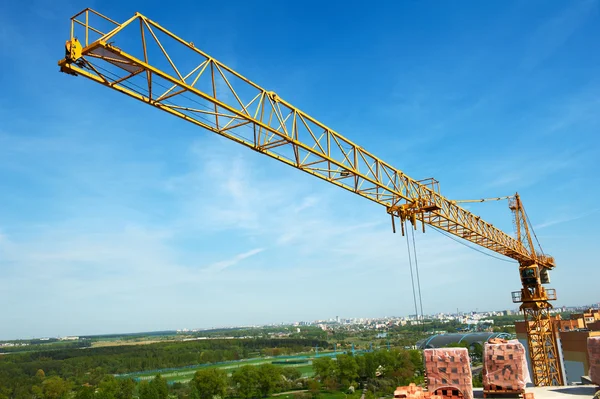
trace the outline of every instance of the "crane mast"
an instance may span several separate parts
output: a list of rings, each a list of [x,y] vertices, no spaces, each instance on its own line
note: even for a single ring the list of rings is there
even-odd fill
[[[520,291],[512,292],[513,302],[521,303],[520,308],[524,315],[528,339],[528,349],[533,370],[533,378],[535,386],[563,385],[564,379],[560,366],[557,339],[557,332],[549,311],[552,307],[549,301],[556,299],[555,289],[545,289],[542,284],[549,283],[548,269],[540,266],[540,261],[549,256],[535,251],[526,213],[518,193],[510,199],[509,206],[514,216],[514,221],[517,238],[528,250],[532,254],[534,259],[528,260],[519,260],[519,270],[523,287]]]
[[[513,301],[520,302],[528,327],[528,341],[536,385],[562,385],[562,379],[558,364],[554,331],[549,312],[552,307],[548,301],[557,298],[553,290],[545,289],[540,285],[554,266],[553,257],[536,253],[531,240],[524,211],[518,195],[511,204],[514,213],[517,238],[511,236],[440,194],[438,182],[434,179],[415,180],[287,102],[274,92],[266,90],[148,18],[138,12],[121,24],[91,9],[87,8],[71,18],[71,34],[65,45],[65,56],[58,63],[62,72],[87,78],[252,149],[384,206],[394,225],[399,218],[403,234],[406,221],[414,227],[429,225],[516,260],[519,264],[523,289],[513,295]]]

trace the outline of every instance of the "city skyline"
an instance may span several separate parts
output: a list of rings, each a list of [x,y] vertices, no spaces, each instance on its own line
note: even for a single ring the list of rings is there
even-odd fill
[[[0,342],[5,341],[13,341],[33,339],[43,339],[78,338],[79,336],[90,337],[108,335],[154,333],[163,331],[170,332],[199,332],[220,329],[262,328],[267,327],[311,326],[335,322],[339,324],[356,323],[362,323],[385,320],[393,320],[418,321],[414,314],[410,315],[400,316],[342,317],[336,316],[323,319],[284,321],[262,324],[255,324],[241,325],[229,324],[189,328],[187,327],[168,328],[163,330],[147,331],[114,331],[106,333],[68,334],[52,336],[35,336],[12,338],[4,338],[0,335]],[[470,311],[455,313],[447,313],[439,312],[431,314],[426,314],[424,318],[429,319],[440,319],[439,316],[448,316],[447,320],[455,319],[457,316],[491,314],[499,315],[507,312],[511,315],[521,315],[522,313],[517,309],[505,309],[501,310]],[[553,309],[550,313],[557,313],[565,311],[582,311],[588,309],[600,309],[600,303],[595,303],[588,305],[563,306]]]

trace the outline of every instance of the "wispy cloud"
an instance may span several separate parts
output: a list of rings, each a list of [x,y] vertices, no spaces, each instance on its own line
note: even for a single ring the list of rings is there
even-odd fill
[[[600,122],[598,116],[600,108],[600,98],[597,93],[600,86],[599,81],[592,81],[587,84],[570,95],[565,97],[554,99],[548,107],[548,115],[543,121],[535,121],[542,137],[558,133],[567,132],[571,135],[580,135],[589,133],[590,128],[595,128]],[[584,129],[580,128],[584,125]]]
[[[124,206],[137,197],[101,196],[106,203],[101,209],[75,208],[66,220],[30,225],[19,236],[13,228],[3,228],[5,236],[0,242],[0,265],[4,276],[0,283],[4,298],[20,297],[24,291],[32,293],[17,306],[18,312],[11,313],[10,319],[17,332],[32,328],[18,315],[32,313],[42,297],[46,307],[71,303],[62,325],[38,317],[47,334],[99,332],[89,320],[84,325],[76,315],[92,307],[99,318],[110,317],[113,321],[102,327],[100,331],[113,331],[116,327],[133,330],[201,326],[225,323],[224,314],[232,322],[264,322],[277,320],[325,317],[332,312],[347,314],[350,308],[357,315],[376,313],[403,314],[410,312],[412,298],[404,237],[393,234],[384,210],[346,192],[311,179],[296,171],[227,143],[204,138],[191,147],[183,173],[165,178],[164,184],[144,186],[151,204],[154,196],[167,196],[167,204],[175,210],[159,223],[131,216],[152,208],[145,206],[126,211]],[[458,283],[479,254],[432,234],[423,236],[417,235],[425,307],[432,310],[439,304],[432,290],[450,282]],[[141,303],[170,315],[157,320],[140,315],[131,320],[130,313],[138,310]],[[319,296],[289,296],[289,286],[314,286]],[[143,181],[156,177],[156,168],[137,169]],[[99,175],[92,185],[102,187],[111,179],[111,175]],[[347,288],[358,284],[363,295],[347,297]],[[194,310],[194,303],[219,302],[213,307]],[[255,311],[263,306],[269,306],[271,317]],[[399,291],[386,288],[391,280],[403,288]],[[332,282],[325,292],[316,287],[326,281]],[[85,171],[80,170],[64,177],[69,180]],[[322,303],[332,304],[324,310]],[[72,197],[75,205],[80,199]]]
[[[525,56],[522,62],[522,68],[528,70],[532,70],[555,52],[560,47],[565,44],[572,35],[591,17],[595,14],[598,8],[598,2],[593,0],[586,0],[582,1],[563,3],[567,6],[554,16],[538,26],[534,33],[528,39],[525,44]]]
[[[211,265],[204,269],[204,271],[211,272],[218,272],[230,267],[236,265],[245,259],[249,258],[258,254],[264,251],[264,248],[257,248],[237,255],[232,258],[225,260],[217,262]]]
[[[573,214],[566,216],[558,217],[536,225],[534,225],[534,228],[540,230],[552,226],[569,222],[584,218],[596,213],[600,211],[600,207],[587,212],[581,213]]]
[[[482,161],[478,170],[484,176],[485,186],[491,188],[496,188],[509,187],[513,190],[520,189],[533,185],[550,177],[561,171],[568,170],[578,164],[581,154],[571,151],[564,151],[561,153],[540,150],[534,153],[521,151],[504,156],[501,154],[497,154]]]

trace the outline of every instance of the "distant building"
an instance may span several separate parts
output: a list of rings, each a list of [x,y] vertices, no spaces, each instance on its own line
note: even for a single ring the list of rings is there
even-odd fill
[[[64,337],[58,339],[60,340],[79,340],[79,337],[77,336],[68,336]]]

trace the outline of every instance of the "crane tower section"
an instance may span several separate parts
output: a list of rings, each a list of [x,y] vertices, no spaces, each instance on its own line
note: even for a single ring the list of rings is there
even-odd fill
[[[433,179],[415,180],[287,102],[274,92],[266,90],[186,41],[138,12],[121,24],[89,8],[71,17],[71,38],[66,42],[64,58],[58,63],[62,72],[87,78],[280,161],[384,206],[393,220],[409,221],[414,227],[430,225],[495,252],[517,260],[521,266],[533,267],[543,275],[555,267],[553,257],[538,253],[519,236],[514,238],[440,194],[438,182]],[[537,301],[538,306],[548,310],[551,306],[543,296],[529,297],[523,290],[521,299]],[[533,369],[540,370],[540,385],[552,385],[552,379],[544,365]],[[533,362],[548,363],[548,357],[538,357]],[[531,319],[537,329],[541,320],[538,316]]]

